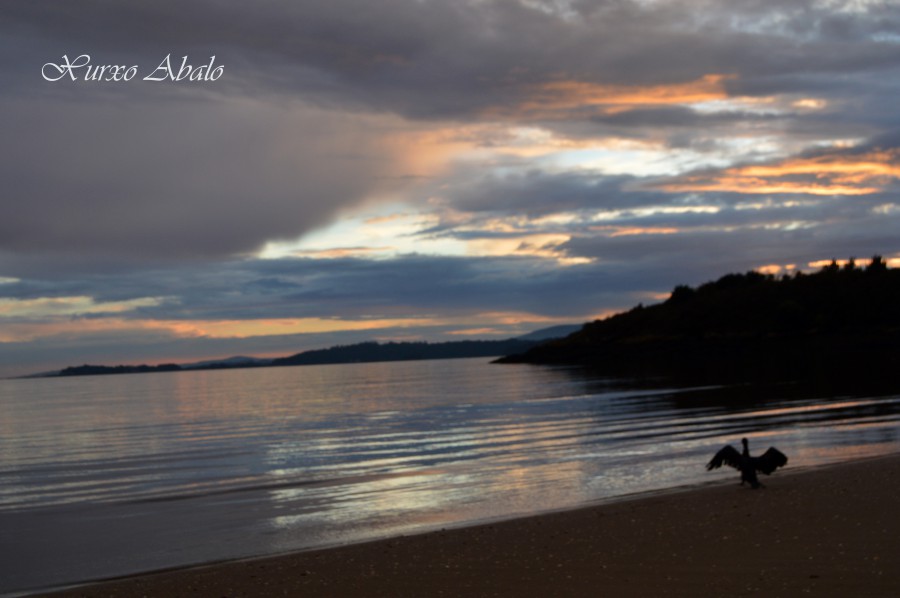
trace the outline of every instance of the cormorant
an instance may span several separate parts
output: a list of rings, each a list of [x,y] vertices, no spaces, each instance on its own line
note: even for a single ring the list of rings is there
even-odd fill
[[[733,446],[727,445],[718,451],[706,467],[708,471],[726,465],[733,467],[741,472],[741,486],[747,481],[754,490],[762,486],[757,477],[756,471],[769,475],[779,467],[785,466],[788,460],[786,456],[774,447],[771,447],[759,457],[751,457],[749,453],[748,442],[747,438],[742,438],[743,452],[739,453]]]

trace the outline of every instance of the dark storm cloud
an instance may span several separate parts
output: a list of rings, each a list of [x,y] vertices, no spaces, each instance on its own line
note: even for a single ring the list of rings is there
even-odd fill
[[[353,204],[378,184],[378,177],[385,171],[386,161],[374,151],[375,137],[361,126],[354,130],[354,118],[311,109],[272,108],[252,102],[156,103],[137,100],[62,104],[46,100],[27,102],[16,100],[1,103],[7,120],[0,152],[0,176],[4,181],[4,217],[0,222],[0,249],[12,252],[55,251],[89,254],[120,253],[139,259],[216,256],[252,251],[269,239],[293,236],[328,222],[341,207]]]

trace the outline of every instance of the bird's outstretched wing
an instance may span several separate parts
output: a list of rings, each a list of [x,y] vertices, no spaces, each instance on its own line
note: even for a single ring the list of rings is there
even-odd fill
[[[706,466],[707,471],[720,467],[724,464],[732,467],[736,469],[740,469],[741,454],[732,445],[727,445],[719,450],[712,459]]]
[[[770,447],[765,453],[753,459],[755,469],[767,475],[769,475],[779,467],[785,466],[789,458],[774,447]]]

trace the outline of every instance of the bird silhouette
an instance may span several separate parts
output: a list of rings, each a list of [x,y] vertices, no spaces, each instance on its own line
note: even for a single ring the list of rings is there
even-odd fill
[[[741,486],[747,481],[754,490],[762,486],[757,477],[757,471],[769,475],[779,467],[785,466],[788,460],[786,456],[774,447],[770,447],[766,452],[756,457],[750,457],[747,438],[742,438],[743,452],[738,452],[732,445],[727,445],[718,451],[706,466],[707,471],[726,465],[733,467],[741,472]]]

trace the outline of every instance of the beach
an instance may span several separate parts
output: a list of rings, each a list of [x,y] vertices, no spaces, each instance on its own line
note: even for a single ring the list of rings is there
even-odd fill
[[[896,455],[797,471],[783,470],[763,480],[767,487],[756,491],[739,485],[737,472],[710,473],[711,485],[628,499],[565,511],[332,548],[134,576],[65,590],[52,595],[73,597],[190,596],[737,596],[749,595],[782,596],[900,596],[900,571],[894,562],[900,553],[900,519],[894,509],[900,481],[900,456]]]

